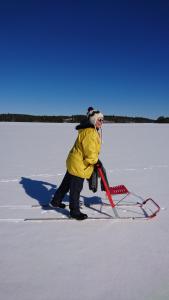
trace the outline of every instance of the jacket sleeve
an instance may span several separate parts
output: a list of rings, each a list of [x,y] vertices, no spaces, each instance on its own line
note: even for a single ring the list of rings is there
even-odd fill
[[[84,136],[82,143],[83,151],[84,163],[86,166],[86,167],[91,164],[92,165],[96,164],[98,160],[99,153],[98,152],[98,140],[96,136],[96,135],[91,134]]]

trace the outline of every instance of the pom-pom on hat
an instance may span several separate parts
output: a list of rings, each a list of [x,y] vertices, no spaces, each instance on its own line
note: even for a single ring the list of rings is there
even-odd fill
[[[92,107],[89,107],[87,113],[87,118],[88,118],[90,123],[95,126],[98,119],[103,119],[104,117],[102,113],[98,110],[96,110]]]

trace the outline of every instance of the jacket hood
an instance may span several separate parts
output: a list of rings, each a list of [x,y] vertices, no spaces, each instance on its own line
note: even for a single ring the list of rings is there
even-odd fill
[[[80,124],[75,127],[76,130],[90,128],[95,128],[93,124],[90,123],[88,119],[85,119],[81,121]]]

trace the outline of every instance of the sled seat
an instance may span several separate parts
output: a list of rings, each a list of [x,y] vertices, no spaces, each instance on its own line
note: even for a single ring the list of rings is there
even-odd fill
[[[123,194],[128,194],[129,192],[127,188],[123,185],[117,185],[119,186],[109,187],[110,192],[112,195]]]

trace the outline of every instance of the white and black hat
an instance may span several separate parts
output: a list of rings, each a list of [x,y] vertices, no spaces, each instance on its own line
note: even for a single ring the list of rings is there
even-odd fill
[[[103,119],[104,117],[102,113],[98,110],[96,110],[92,107],[89,107],[87,113],[87,118],[88,118],[90,123],[95,126],[98,119]]]

